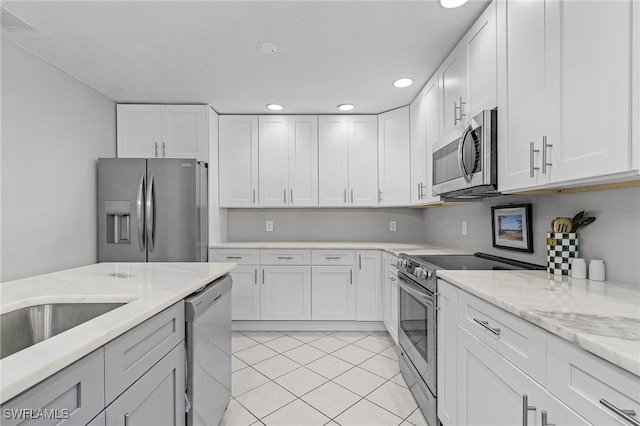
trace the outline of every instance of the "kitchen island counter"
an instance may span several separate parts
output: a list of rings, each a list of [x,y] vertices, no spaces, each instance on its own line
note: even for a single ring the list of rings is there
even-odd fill
[[[235,267],[235,263],[102,263],[8,282],[0,283],[0,314],[29,306],[52,303],[127,303],[122,306],[41,342],[0,360],[0,403],[3,403],[95,350],[177,302],[183,299],[205,285],[229,272]]]
[[[640,289],[636,286],[621,283],[584,280],[555,276],[542,271],[466,271],[438,270],[436,276],[482,299],[586,350],[640,377]]]

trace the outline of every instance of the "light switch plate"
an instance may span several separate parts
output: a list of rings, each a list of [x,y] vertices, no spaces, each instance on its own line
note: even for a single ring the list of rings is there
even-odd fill
[[[273,221],[266,221],[266,232],[273,232]]]
[[[389,228],[390,232],[396,232],[397,230],[397,221],[390,221],[389,224],[390,225]]]

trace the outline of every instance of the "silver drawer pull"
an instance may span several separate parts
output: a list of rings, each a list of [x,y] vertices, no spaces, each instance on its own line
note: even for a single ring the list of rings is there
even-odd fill
[[[325,259],[328,260],[339,260],[342,258],[339,256],[326,256]]]
[[[242,256],[226,256],[227,259],[242,259]]]
[[[547,413],[546,411],[542,411],[541,414],[542,426],[556,426],[556,424],[548,423]]]
[[[488,321],[485,321],[479,320],[476,318],[473,319],[473,320],[484,328],[492,333],[497,336],[499,336],[501,331],[500,328],[493,328],[488,325]]]
[[[291,260],[294,258],[290,256],[278,256],[277,259],[282,260]]]
[[[524,394],[522,397],[522,412],[523,416],[522,421],[522,426],[528,426],[528,411],[535,411],[537,407],[528,405],[528,395]]]
[[[635,410],[627,409],[621,409],[612,404],[604,399],[601,399],[599,402],[607,408],[633,425],[636,426],[640,426],[640,421],[634,418],[636,414]]]

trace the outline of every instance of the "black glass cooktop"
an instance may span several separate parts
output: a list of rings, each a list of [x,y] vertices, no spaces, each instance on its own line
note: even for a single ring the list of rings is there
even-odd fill
[[[544,266],[533,264],[481,253],[476,253],[473,255],[439,255],[417,256],[410,256],[421,262],[430,264],[437,269],[450,270],[519,270],[523,269],[540,270],[546,269]]]

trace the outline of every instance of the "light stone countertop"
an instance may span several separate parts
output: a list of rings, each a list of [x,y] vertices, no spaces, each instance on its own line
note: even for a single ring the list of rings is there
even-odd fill
[[[71,329],[0,360],[0,404],[8,400],[74,362],[189,295],[203,286],[231,271],[236,263],[102,263],[13,281],[0,283],[0,314],[24,307],[49,303],[106,302],[129,302],[122,306]]]
[[[306,242],[301,242],[291,241],[289,242],[233,242],[213,244],[208,247],[211,249],[317,249],[370,250],[382,250],[397,256],[401,253],[405,253],[413,255],[465,254],[469,253],[468,251],[458,250],[427,243],[421,244],[381,242]]]
[[[640,377],[640,287],[627,284],[563,278],[548,274],[544,271],[467,271],[439,270],[437,276],[462,289],[490,303],[530,322]]]

